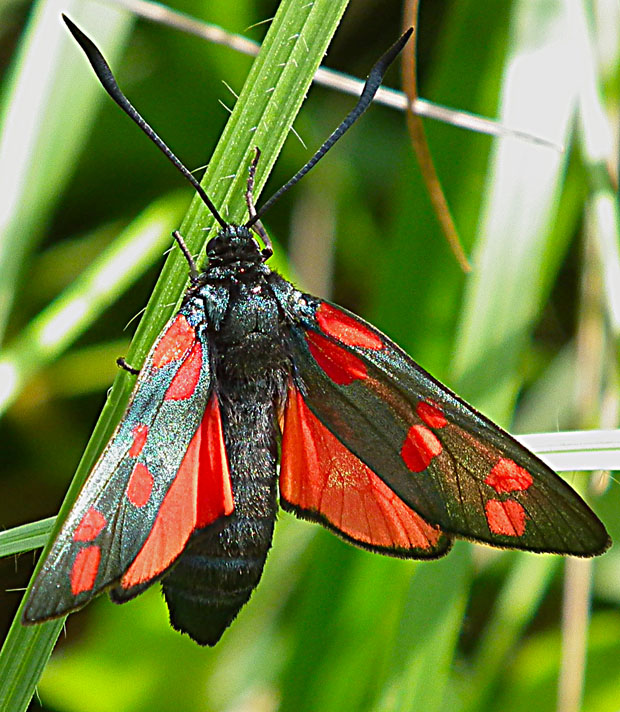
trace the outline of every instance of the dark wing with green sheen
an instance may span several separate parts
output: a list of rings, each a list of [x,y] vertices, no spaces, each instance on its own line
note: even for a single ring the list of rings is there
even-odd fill
[[[155,343],[141,371],[126,412],[107,446],[92,471],[59,533],[34,583],[24,610],[24,623],[32,623],[62,615],[82,606],[103,589],[115,584],[113,596],[118,602],[135,596],[165,572],[183,550],[193,531],[232,511],[232,493],[224,449],[217,399],[214,393],[206,332],[192,323],[192,316],[181,311],[168,323]]]
[[[274,277],[273,290],[289,320],[289,347],[294,365],[294,384],[309,409],[323,426],[425,520],[450,535],[498,546],[543,552],[590,556],[602,553],[611,543],[604,526],[580,496],[536,456],[433,378],[376,328],[340,307],[299,292],[279,277]]]

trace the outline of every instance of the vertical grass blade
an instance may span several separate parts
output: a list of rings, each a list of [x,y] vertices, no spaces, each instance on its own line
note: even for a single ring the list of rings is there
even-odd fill
[[[41,0],[32,7],[32,14],[10,72],[11,78],[0,107],[0,193],[2,197],[0,213],[0,342],[2,342],[24,260],[40,241],[57,201],[70,177],[85,138],[89,131],[101,97],[96,84],[71,57],[74,53],[60,19],[61,10],[72,14],[77,21],[89,22],[99,29],[99,40],[112,61],[119,54],[131,24],[131,18],[118,10],[100,4],[75,0]]]
[[[556,151],[509,139],[498,141],[488,175],[487,190],[476,253],[475,268],[466,291],[453,367],[463,396],[481,406],[491,418],[506,423],[521,380],[518,372],[519,360],[533,327],[562,246],[553,244],[551,230],[557,211],[557,192],[566,158]],[[568,68],[579,59],[573,52],[566,4],[556,0],[541,5],[525,1],[517,4],[513,25],[512,50],[506,66],[502,97],[502,121],[543,135],[565,146],[576,107],[578,87],[575,73]],[[477,378],[483,370],[485,378]]]
[[[97,318],[117,298],[160,256],[169,245],[171,232],[177,225],[186,201],[178,196],[168,196],[154,203],[135,219],[86,270],[32,321],[22,332],[0,355],[0,416],[13,403],[28,380],[67,349]]]
[[[202,184],[208,194],[228,220],[238,220],[245,210],[244,193],[248,165],[256,145],[260,146],[263,156],[257,176],[257,193],[263,184],[288,133],[314,75],[347,4],[345,0],[283,0],[279,8],[221,139],[215,151]],[[9,712],[25,710],[63,622],[55,621],[26,630],[15,620],[0,656],[0,708]],[[187,278],[187,265],[174,250],[166,264],[138,329],[128,356],[130,363],[139,364],[180,296]],[[63,519],[103,443],[108,438],[126,403],[131,384],[127,374],[119,374],[77,472],[60,514],[59,521]],[[194,199],[182,228],[193,252],[206,240],[204,229],[212,223],[200,202]],[[97,38],[98,26],[84,23],[83,29]]]

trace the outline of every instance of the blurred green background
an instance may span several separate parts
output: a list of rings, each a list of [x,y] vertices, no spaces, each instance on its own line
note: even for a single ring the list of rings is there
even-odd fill
[[[512,139],[499,148],[492,139],[427,120],[428,141],[474,271],[465,278],[443,241],[412,152],[402,113],[376,105],[309,176],[282,200],[263,221],[278,246],[277,264],[308,290],[333,299],[376,323],[430,371],[502,425],[520,433],[617,426],[618,330],[612,275],[618,264],[614,203],[620,29],[616,2],[423,0],[417,32],[420,94],[431,101],[490,116],[504,112],[506,122],[564,144],[565,154]],[[440,562],[420,564],[384,558],[357,550],[319,528],[282,513],[262,583],[216,649],[202,649],[170,629],[158,586],[121,608],[102,597],[68,620],[30,708],[59,711],[258,710],[566,710],[611,711],[620,709],[620,561],[615,549],[591,564],[461,544]],[[236,98],[252,59],[97,3],[10,1],[0,5],[0,206],[0,327],[6,350],[0,354],[0,440],[2,447],[0,526],[6,529],[56,514],[116,373],[115,358],[126,353],[137,315],[144,307],[191,195],[179,176],[105,96],[58,24],[58,12],[81,6],[83,28],[104,48],[126,93],[191,170],[207,163]],[[402,3],[351,0],[324,64],[360,78],[401,31]],[[269,195],[298,169],[352,105],[351,97],[314,86],[294,125],[308,149],[291,133],[265,192]],[[177,0],[169,6],[261,42],[267,26],[249,27],[275,15],[275,0]],[[0,559],[0,626],[8,630],[36,558],[30,553]],[[99,290],[83,278],[112,249],[126,249],[129,270],[119,283]],[[620,536],[618,489],[613,479],[606,492],[593,495],[593,506],[617,540]],[[67,313],[39,315],[57,295]],[[566,474],[571,484],[586,493],[590,476]],[[580,656],[580,625],[588,625],[585,661]],[[579,609],[593,587],[590,619]],[[399,71],[392,69],[386,83],[400,87]]]

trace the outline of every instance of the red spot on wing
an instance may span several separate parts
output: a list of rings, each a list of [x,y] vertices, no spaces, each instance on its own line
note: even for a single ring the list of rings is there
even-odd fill
[[[100,547],[93,545],[80,550],[76,557],[71,570],[70,578],[72,595],[76,596],[81,593],[87,591],[92,590],[95,582],[99,566],[101,555]]]
[[[427,401],[421,401],[417,405],[416,412],[418,416],[427,426],[434,428],[441,428],[446,426],[448,422],[440,408],[434,403]]]
[[[485,509],[486,518],[490,531],[494,534],[519,537],[523,535],[525,531],[525,520],[526,516],[524,508],[517,502],[513,500],[499,501],[501,500],[492,499],[486,502]]]
[[[376,350],[381,349],[385,346],[379,336],[357,320],[328,303],[322,302],[316,312],[317,321],[322,331],[348,346],[367,348]]]
[[[200,425],[190,443],[174,480],[163,500],[153,526],[142,548],[121,580],[121,586],[127,589],[151,579],[164,572],[183,550],[189,538],[195,529],[207,526],[222,516],[231,514],[234,508],[232,489],[225,448],[219,406],[216,395],[212,395]]]
[[[154,480],[152,475],[143,463],[137,463],[132,471],[126,492],[126,496],[133,505],[139,508],[145,506],[149,500],[151,495]]]
[[[189,398],[194,392],[199,380],[203,362],[202,347],[200,342],[196,342],[189,354],[178,370],[171,382],[164,396],[164,400],[180,400]]]
[[[137,458],[140,454],[148,437],[149,428],[144,424],[138,424],[133,430],[133,442],[128,455],[133,458]]]
[[[359,357],[338,346],[315,332],[306,332],[305,336],[310,352],[320,367],[333,382],[339,385],[349,385],[356,380],[364,380],[367,376],[367,370],[365,365]]]
[[[512,460],[507,458],[501,458],[494,466],[485,480],[485,484],[489,485],[498,493],[507,493],[515,491],[523,491],[528,489],[533,483],[533,479],[530,473]]]
[[[178,314],[170,323],[166,330],[160,338],[153,352],[152,359],[152,364],[153,368],[158,369],[173,361],[179,360],[183,356],[196,340],[195,329],[189,325],[184,315]]]
[[[413,425],[409,431],[401,449],[401,457],[410,471],[415,472],[421,472],[427,468],[433,458],[440,454],[442,450],[442,446],[435,434],[430,431],[427,427],[420,425]]]
[[[282,498],[299,509],[320,515],[339,531],[358,542],[374,547],[430,550],[437,544],[442,532],[429,524],[410,508],[378,477],[337,439],[311,412],[297,389],[290,386],[286,409],[283,435],[280,486]]]
[[[73,540],[79,542],[84,542],[93,541],[99,534],[105,526],[107,521],[103,514],[98,511],[94,507],[90,507],[82,518],[73,535]]]

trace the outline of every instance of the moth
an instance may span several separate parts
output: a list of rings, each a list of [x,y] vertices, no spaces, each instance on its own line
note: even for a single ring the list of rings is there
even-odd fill
[[[180,309],[164,327],[141,368],[127,410],[92,471],[40,569],[24,606],[23,623],[35,623],[73,612],[106,588],[114,602],[125,602],[160,580],[173,627],[203,645],[215,645],[260,581],[271,542],[278,505],[300,517],[321,523],[353,544],[382,554],[413,559],[433,559],[446,555],[456,537],[500,547],[581,556],[600,555],[611,543],[604,526],[578,494],[530,451],[427,373],[383,333],[357,316],[330,302],[302,292],[266,265],[273,251],[259,218],[278,197],[301,178],[368,107],[386,71],[409,38],[409,30],[374,64],[358,104],[305,166],[257,212],[251,198],[258,151],[250,169],[247,196],[249,218],[244,225],[228,224],[190,173],[124,97],[98,48],[67,18],[63,18],[109,94],[190,181],[221,227],[208,243],[206,268],[199,272],[178,231],[175,237],[189,264],[189,285]]]

